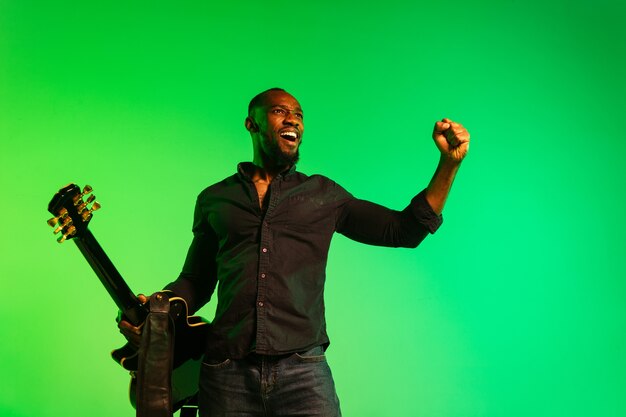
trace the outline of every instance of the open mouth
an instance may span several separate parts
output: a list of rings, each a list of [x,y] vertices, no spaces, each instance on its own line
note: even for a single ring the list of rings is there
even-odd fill
[[[283,131],[279,133],[280,137],[288,141],[293,142],[297,141],[297,140],[299,136],[297,132],[293,131]]]

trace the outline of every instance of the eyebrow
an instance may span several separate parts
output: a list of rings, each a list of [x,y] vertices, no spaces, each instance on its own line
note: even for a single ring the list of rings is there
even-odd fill
[[[291,109],[289,107],[285,105],[276,104],[274,105],[270,105],[269,108],[275,108],[277,107],[289,110]],[[296,107],[293,111],[297,111],[301,113],[303,113],[303,111],[300,107]]]

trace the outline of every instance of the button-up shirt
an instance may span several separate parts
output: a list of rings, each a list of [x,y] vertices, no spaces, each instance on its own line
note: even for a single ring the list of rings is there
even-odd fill
[[[178,279],[165,288],[187,300],[190,312],[194,312],[210,300],[216,288],[218,300],[215,317],[210,327],[206,353],[211,358],[242,358],[252,351],[260,354],[277,355],[306,350],[318,345],[328,346],[323,295],[328,251],[333,233],[337,232],[357,241],[374,245],[401,247],[416,247],[429,233],[434,233],[443,220],[426,202],[424,190],[416,196],[404,210],[398,211],[356,198],[329,178],[319,175],[308,176],[292,168],[275,177],[270,184],[262,206],[250,174],[254,170],[251,163],[241,163],[236,174],[205,189],[198,197],[194,213],[193,239],[182,271]]]

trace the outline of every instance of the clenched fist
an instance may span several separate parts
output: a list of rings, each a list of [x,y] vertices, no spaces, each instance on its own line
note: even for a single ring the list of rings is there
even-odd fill
[[[454,122],[447,118],[436,122],[434,128],[432,136],[443,157],[450,161],[460,163],[464,158],[469,150],[470,136],[469,132],[464,128],[462,124]]]

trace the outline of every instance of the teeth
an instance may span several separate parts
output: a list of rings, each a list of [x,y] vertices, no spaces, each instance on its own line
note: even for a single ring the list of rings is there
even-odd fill
[[[294,138],[294,139],[297,138],[297,134],[296,133],[291,131],[286,131],[288,132],[282,132],[281,135],[282,136],[284,137],[287,136]]]

